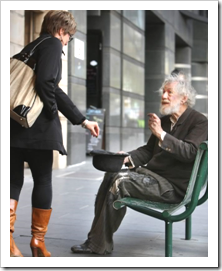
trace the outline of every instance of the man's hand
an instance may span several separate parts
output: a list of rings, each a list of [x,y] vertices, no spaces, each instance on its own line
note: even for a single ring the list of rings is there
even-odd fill
[[[130,162],[128,157],[130,156],[128,156],[124,158],[123,164],[128,163]],[[120,151],[117,153],[122,154],[126,154],[126,152],[124,151]]]
[[[91,121],[87,121],[86,125],[86,129],[90,130],[92,136],[96,137],[100,136],[99,135],[100,130],[97,122]]]
[[[148,122],[149,128],[154,135],[160,140],[161,140],[161,134],[163,131],[162,127],[161,126],[161,121],[159,117],[155,114],[153,113],[149,113],[148,116],[149,116],[149,120]]]

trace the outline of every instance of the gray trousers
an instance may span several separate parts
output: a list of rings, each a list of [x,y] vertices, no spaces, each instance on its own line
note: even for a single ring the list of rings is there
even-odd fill
[[[106,173],[98,191],[95,202],[95,216],[89,233],[88,234],[88,238],[85,243],[90,247],[92,251],[98,254],[104,254],[111,253],[113,249],[113,234],[119,227],[126,212],[126,206],[118,210],[113,208],[113,202],[118,199],[125,197],[131,197],[153,201],[159,202],[178,203],[182,201],[182,199],[175,192],[171,184],[167,180],[156,174],[144,168],[139,168],[134,171],[128,170],[123,170],[118,173]]]

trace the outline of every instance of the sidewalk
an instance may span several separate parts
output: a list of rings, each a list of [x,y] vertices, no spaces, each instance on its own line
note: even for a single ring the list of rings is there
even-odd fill
[[[69,248],[75,244],[80,244],[85,241],[94,216],[94,203],[96,194],[103,177],[104,173],[95,169],[92,165],[91,157],[87,157],[86,162],[75,166],[60,170],[53,170],[53,201],[52,206],[53,210],[45,240],[47,248],[52,254],[53,257],[165,257],[165,226],[164,222],[134,211],[128,208],[127,213],[120,227],[114,236],[114,250],[112,254],[102,256],[94,254],[73,254]],[[192,240],[188,241],[184,240],[185,230],[185,225],[184,221],[173,224],[173,257],[208,257],[208,201],[195,210],[192,223]],[[30,230],[31,220],[31,194],[33,183],[29,169],[25,169],[25,181],[18,206],[14,237],[17,245],[25,257],[32,257],[29,245],[31,236]]]

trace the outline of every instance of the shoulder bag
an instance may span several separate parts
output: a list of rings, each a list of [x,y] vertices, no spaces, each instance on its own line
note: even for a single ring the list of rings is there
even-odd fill
[[[10,58],[10,117],[21,125],[22,127],[29,128],[32,126],[40,114],[43,108],[43,104],[35,89],[35,79],[36,77],[35,72],[36,64],[35,60],[31,57],[35,51],[36,47],[45,40],[52,37],[46,37],[36,44],[32,50],[28,52],[22,52]]]

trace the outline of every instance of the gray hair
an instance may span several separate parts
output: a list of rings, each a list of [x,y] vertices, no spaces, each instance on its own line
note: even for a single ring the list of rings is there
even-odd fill
[[[196,91],[191,85],[189,80],[185,74],[186,73],[184,73],[180,71],[179,73],[171,73],[171,75],[166,78],[161,87],[159,90],[160,95],[162,95],[164,87],[168,84],[171,83],[177,82],[179,84],[176,84],[175,88],[178,94],[182,96],[186,96],[188,98],[186,102],[186,103],[189,107],[193,107],[195,105]]]

